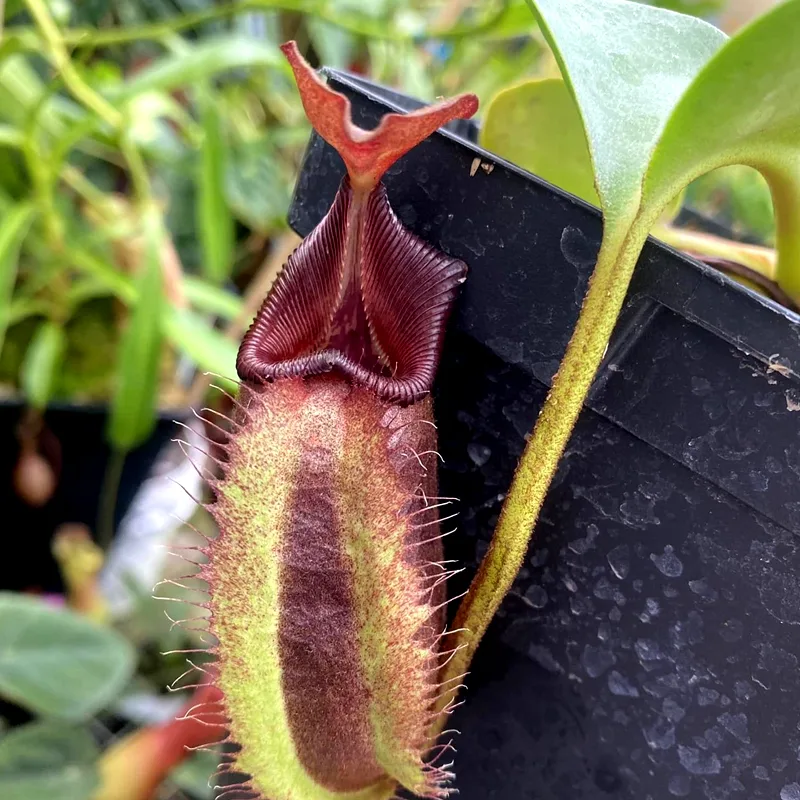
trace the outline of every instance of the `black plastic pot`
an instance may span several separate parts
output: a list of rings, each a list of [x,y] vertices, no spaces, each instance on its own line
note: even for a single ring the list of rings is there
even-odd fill
[[[93,532],[96,528],[100,495],[110,451],[105,443],[106,411],[103,407],[64,406],[48,409],[45,416],[46,427],[59,444],[61,465],[58,486],[51,500],[38,509],[23,503],[14,491],[12,475],[20,453],[15,431],[25,407],[17,402],[0,403],[0,508],[3,512],[2,531],[6,553],[0,560],[0,590],[20,590],[35,589],[47,592],[61,591],[59,572],[50,550],[52,533],[60,524],[70,522],[85,523]],[[174,414],[161,417],[152,436],[141,446],[127,455],[117,497],[115,517],[117,523],[121,520],[164,444],[175,436]]]
[[[457,787],[463,800],[498,798],[549,800],[800,799],[800,317],[652,240],[644,249],[615,335],[547,500],[525,568],[478,652],[464,706],[455,714]],[[435,394],[441,442],[443,494],[462,496],[460,534],[448,537],[449,555],[470,566],[451,592],[462,591],[487,547],[505,492],[570,335],[598,252],[602,223],[598,211],[474,145],[475,125],[462,122],[413,150],[385,178],[393,208],[410,229],[471,266],[451,327]],[[338,156],[315,135],[308,148],[290,215],[291,226],[307,235],[328,209],[344,170]],[[420,103],[345,74],[330,72],[330,81],[353,100],[355,121],[371,128],[385,111],[413,109]]]

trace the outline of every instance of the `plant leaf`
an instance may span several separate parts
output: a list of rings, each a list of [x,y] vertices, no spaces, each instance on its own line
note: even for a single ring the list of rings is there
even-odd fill
[[[6,212],[0,225],[0,351],[2,347],[9,320],[8,316],[17,272],[18,260],[20,248],[35,213],[33,206],[26,204],[14,205],[11,210]]]
[[[571,88],[582,117],[593,163],[597,190],[605,215],[606,225],[616,225],[618,220],[631,221],[637,210],[642,181],[654,147],[670,113],[683,92],[697,73],[727,38],[722,32],[699,19],[624,0],[527,0],[558,60],[565,80]]]
[[[197,93],[203,136],[198,162],[199,168],[196,199],[196,217],[202,250],[202,265],[207,278],[219,284],[223,283],[229,276],[233,266],[235,235],[233,218],[226,202],[225,191],[226,152],[221,121],[215,98],[207,86],[203,86]]]
[[[236,357],[238,349],[237,343],[225,337],[211,326],[207,321],[191,310],[170,308],[164,316],[164,329],[169,340],[195,363],[199,369],[213,373],[225,379],[230,383],[236,379]]]
[[[48,320],[41,324],[35,332],[28,346],[21,370],[21,384],[29,405],[38,410],[43,410],[50,401],[56,374],[60,367],[66,344],[66,339],[63,326]]]
[[[184,52],[169,55],[157,60],[123,85],[107,95],[115,101],[124,101],[144,92],[156,90],[165,91],[195,85],[209,77],[231,69],[263,67],[275,68],[284,73],[288,72],[285,62],[275,47],[248,37],[234,36],[209,39],[194,46]]]
[[[36,598],[5,592],[0,594],[0,695],[38,713],[72,721],[84,719],[104,707],[122,690],[132,674],[135,662],[135,653],[127,641],[111,629],[99,625],[72,611],[55,608]]]
[[[600,204],[595,188],[591,160],[581,119],[569,89],[561,78],[526,81],[503,90],[494,97],[486,112],[480,135],[481,145],[495,153],[594,205]]]
[[[122,451],[127,451],[142,443],[151,433],[155,424],[161,354],[161,320],[163,301],[163,282],[160,262],[161,244],[163,233],[158,210],[152,206],[145,209],[142,219],[145,239],[144,256],[136,281],[138,301],[132,309],[128,323],[121,339],[116,388],[112,404],[108,433],[112,445]]]
[[[227,202],[237,217],[251,228],[266,233],[275,227],[284,225],[290,201],[286,177],[281,174],[273,144],[264,136],[254,140],[235,144],[229,152],[224,185]],[[270,187],[269,191],[264,191],[265,186]]]
[[[241,313],[243,305],[241,298],[202,279],[189,275],[184,275],[184,290],[188,301],[192,307],[200,311],[209,313],[227,320],[235,319]]]
[[[800,298],[800,124],[800,106],[797,87],[800,83],[800,48],[796,45],[800,34],[800,0],[791,0],[779,5],[744,29],[726,44],[704,68],[678,104],[661,137],[647,175],[643,204],[657,207],[675,187],[682,187],[698,176],[720,166],[737,163],[752,165],[764,174],[772,191],[777,223],[778,282],[793,298]]]
[[[50,797],[60,800],[87,800],[99,786],[100,781],[97,763],[98,749],[92,736],[87,730],[55,722],[33,722],[9,732],[0,741],[0,796],[5,800],[31,800]]]
[[[725,41],[725,35],[700,20],[624,0],[527,0],[552,48],[579,108],[594,168],[595,184],[604,214],[603,239],[581,313],[548,396],[515,473],[490,548],[456,616],[453,626],[471,631],[464,645],[446,666],[442,678],[449,681],[466,671],[475,648],[522,564],[536,521],[561,457],[608,344],[637,261],[652,224],[669,201],[668,193],[643,216],[641,206],[642,184],[654,147],[676,102],[703,65]]]

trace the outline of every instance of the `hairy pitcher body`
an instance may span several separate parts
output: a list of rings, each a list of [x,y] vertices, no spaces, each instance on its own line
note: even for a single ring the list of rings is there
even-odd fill
[[[435,744],[457,682],[440,683],[441,667],[452,653],[445,624],[446,581],[451,571],[443,560],[441,539],[450,501],[438,495],[436,433],[429,394],[441,352],[445,323],[467,268],[410,233],[395,216],[379,178],[395,160],[451,118],[471,116],[478,104],[469,94],[407,115],[388,115],[373,132],[352,125],[348,100],[322,83],[291,43],[284,46],[312,126],[340,152],[348,171],[329,213],[289,259],[240,346],[237,367],[242,383],[223,460],[224,476],[212,481],[218,537],[209,543],[201,573],[209,588],[210,630],[216,640],[213,679],[222,694],[221,710],[238,753],[226,767],[246,775],[244,782],[222,793],[274,800],[376,800],[393,797],[401,787],[430,799],[447,796],[452,774],[441,758],[448,746]]]

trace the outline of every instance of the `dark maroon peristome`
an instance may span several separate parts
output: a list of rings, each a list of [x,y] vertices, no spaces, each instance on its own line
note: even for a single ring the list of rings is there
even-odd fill
[[[430,391],[441,348],[447,316],[466,273],[466,264],[441,253],[405,229],[391,209],[383,185],[379,185],[364,198],[363,192],[355,192],[346,177],[327,216],[292,254],[241,345],[236,367],[243,381],[258,383],[278,378],[313,375],[336,370],[387,401],[409,403]]]

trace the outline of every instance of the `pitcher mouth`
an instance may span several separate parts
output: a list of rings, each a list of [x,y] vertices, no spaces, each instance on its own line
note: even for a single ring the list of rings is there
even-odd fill
[[[252,383],[337,372],[389,402],[409,403],[423,397],[431,388],[442,346],[446,322],[460,284],[465,280],[467,265],[440,252],[405,229],[392,210],[382,183],[363,197],[346,176],[326,217],[292,254],[238,350],[237,369],[242,380]]]
[[[387,401],[408,404],[429,393],[440,355],[446,321],[460,285],[465,279],[466,265],[427,244],[406,229],[393,213],[380,178],[388,167],[437,128],[454,118],[471,116],[477,108],[477,97],[468,94],[407,114],[387,114],[376,129],[367,132],[353,124],[349,100],[322,82],[291,41],[282,48],[292,66],[307,115],[313,126],[339,152],[348,170],[328,214],[290,257],[240,347],[237,362],[239,377],[252,384],[286,378],[336,372]]]

